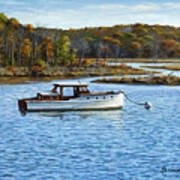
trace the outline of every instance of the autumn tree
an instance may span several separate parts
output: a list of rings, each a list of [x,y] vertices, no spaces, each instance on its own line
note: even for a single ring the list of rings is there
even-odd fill
[[[164,53],[166,56],[167,57],[176,57],[177,54],[175,53],[179,52],[180,48],[180,42],[178,42],[172,39],[167,39],[163,41],[161,45],[162,45],[162,49]]]
[[[159,56],[160,44],[160,35],[159,26],[154,26],[153,28],[152,26],[151,32],[150,30],[151,35],[153,38],[153,51],[152,49],[153,53],[153,56],[152,57],[154,60],[155,62]]]
[[[41,43],[40,45],[39,43],[39,48],[40,50],[42,59],[47,63],[45,64],[49,64],[52,65],[54,60],[54,45],[52,41],[51,37],[47,37],[43,39]]]
[[[120,40],[112,38],[112,37],[105,36],[104,38],[103,36],[103,41],[108,42],[108,44],[110,44],[113,51],[113,57],[118,58],[119,57],[120,47],[121,43]]]
[[[131,43],[130,47],[131,49],[129,50],[133,53],[133,57],[138,58],[136,57],[140,57],[141,50],[142,48],[141,43],[140,43],[136,41],[135,41]]]
[[[80,67],[82,63],[82,59],[84,58],[85,53],[89,50],[89,46],[87,37],[85,37],[81,34],[83,33],[78,34],[76,33],[71,39],[71,46],[73,50],[74,48],[77,54],[78,60],[78,67]]]
[[[21,49],[22,56],[23,60],[22,64],[25,66],[27,66],[28,64],[28,66],[32,65],[32,61],[31,63],[30,58],[32,51],[32,43],[29,38],[25,38],[27,39],[24,39]]]

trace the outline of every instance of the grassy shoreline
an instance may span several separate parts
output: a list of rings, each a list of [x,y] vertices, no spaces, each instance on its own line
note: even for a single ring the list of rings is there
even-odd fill
[[[131,77],[114,78],[109,78],[99,79],[91,82],[98,83],[103,83],[122,84],[126,84],[143,85],[167,85],[171,86],[180,85],[180,77],[164,75],[162,76],[145,77],[135,77],[137,78]]]
[[[28,77],[0,77],[0,85],[7,85],[22,84],[27,84],[39,82],[48,82],[54,80],[72,79],[72,77],[62,77],[64,76],[56,77],[30,77],[26,76]]]
[[[105,62],[109,62],[122,63],[180,63],[180,59],[154,59],[138,58],[121,58],[119,59],[109,58],[105,60],[107,61]]]
[[[93,67],[89,68],[85,67],[77,68],[72,68],[74,69],[59,67],[46,69],[43,71],[38,73],[36,77],[33,77],[31,72],[25,71],[23,73],[18,71],[17,69],[12,71],[4,71],[3,74],[0,74],[0,84],[18,84],[43,81],[48,81],[60,79],[70,79],[84,77],[108,76],[123,75],[137,75],[156,74],[160,72],[154,71],[149,71],[141,69],[130,67],[132,66],[120,65],[119,66],[109,67],[110,66],[98,67]]]

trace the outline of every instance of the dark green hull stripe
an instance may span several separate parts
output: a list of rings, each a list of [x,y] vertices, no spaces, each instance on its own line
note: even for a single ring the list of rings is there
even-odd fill
[[[122,105],[121,107],[109,108],[97,108],[83,109],[51,109],[37,110],[39,109],[35,110],[27,110],[27,112],[45,112],[58,111],[62,112],[73,111],[98,111],[113,110],[119,110],[123,108]]]

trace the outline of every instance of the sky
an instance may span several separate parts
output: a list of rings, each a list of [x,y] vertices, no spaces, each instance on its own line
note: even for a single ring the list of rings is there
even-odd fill
[[[9,18],[14,17],[18,19],[22,24],[32,24],[36,27],[43,27],[63,29],[76,28],[92,27],[107,26],[111,26],[121,24],[131,24],[138,23],[151,24],[172,25],[180,28],[180,0],[0,0],[0,11],[6,14]]]

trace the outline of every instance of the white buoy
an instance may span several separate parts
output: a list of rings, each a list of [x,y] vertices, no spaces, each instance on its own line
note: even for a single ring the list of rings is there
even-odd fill
[[[144,106],[146,110],[147,109],[148,110],[152,108],[152,104],[149,102],[145,102]]]

